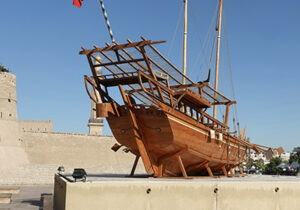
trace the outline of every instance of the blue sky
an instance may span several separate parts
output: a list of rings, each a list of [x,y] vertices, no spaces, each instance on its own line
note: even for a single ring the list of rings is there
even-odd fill
[[[88,48],[95,44],[101,46],[110,41],[101,11],[98,0],[84,0],[83,6],[80,10],[72,5],[72,0],[61,1],[57,0],[48,1],[32,0],[25,1],[17,0],[1,1],[0,14],[0,27],[1,31],[0,46],[0,62],[17,75],[18,106],[20,119],[54,120],[54,131],[79,132],[87,133],[87,122],[89,117],[90,101],[85,91],[83,81],[83,74],[91,74],[86,58],[77,54],[81,46]],[[300,145],[299,128],[299,93],[300,89],[299,80],[300,45],[298,39],[300,32],[299,25],[300,15],[299,11],[300,2],[296,0],[259,0],[247,1],[225,0],[225,12],[236,99],[238,103],[238,114],[241,127],[247,126],[247,136],[251,136],[252,142],[276,147],[281,145],[287,150]],[[157,47],[164,55],[168,54],[180,9],[182,5],[182,0],[131,0],[127,1],[111,0],[104,1],[116,39],[120,43],[125,42],[126,38],[137,41],[141,35],[153,40],[167,40],[167,43]],[[203,42],[216,6],[217,0],[191,0],[189,21],[188,64],[188,71],[193,68],[195,60],[200,51],[198,32]],[[175,39],[174,45],[170,54],[170,60],[181,68],[181,32],[179,31]],[[221,65],[221,82],[220,87],[224,87],[225,93],[230,96],[229,89],[227,61],[223,56],[224,65]],[[206,74],[206,69],[199,71],[197,67],[191,77],[196,80],[199,74],[203,80]],[[110,134],[109,128],[106,124],[105,133]],[[182,20],[178,27],[182,29]],[[224,44],[225,38],[221,37]]]

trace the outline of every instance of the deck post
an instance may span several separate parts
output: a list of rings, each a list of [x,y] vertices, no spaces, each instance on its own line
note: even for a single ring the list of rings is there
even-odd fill
[[[213,177],[213,174],[209,166],[208,167],[208,162],[207,164],[206,162],[205,167],[210,177]]]
[[[136,155],[136,157],[131,171],[130,176],[134,176],[134,175],[138,161],[140,157],[139,155]]]

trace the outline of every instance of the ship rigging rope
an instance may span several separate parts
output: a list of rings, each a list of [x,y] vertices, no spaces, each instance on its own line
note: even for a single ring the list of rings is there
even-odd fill
[[[110,36],[113,46],[115,44],[115,40],[113,34],[109,21],[107,15],[104,5],[103,0],[99,0],[102,10],[104,18],[106,22],[106,23]]]
[[[182,16],[183,8],[184,8],[183,5],[184,4],[182,4],[177,20],[177,21],[174,33],[173,34],[172,40],[168,51],[167,57],[169,60],[170,51],[171,53],[174,43],[177,33],[179,24]]]
[[[232,71],[231,59],[230,54],[229,45],[227,29],[226,18],[225,10],[224,12],[224,27],[225,35],[226,47],[228,63],[229,72],[230,76],[231,83],[232,99],[236,101],[234,85]],[[238,132],[240,132],[239,123],[237,107],[237,104],[234,104],[234,112],[233,112],[237,121],[238,128]]]
[[[201,50],[197,56],[190,74],[191,76],[197,67],[197,65],[201,57],[201,53],[202,53],[204,58],[200,64],[200,70],[199,70],[200,72],[203,66],[205,62],[206,63],[207,69],[207,71],[209,71],[211,62],[209,64],[205,53],[209,44],[212,36],[213,28],[217,16],[218,6],[219,5],[217,5],[208,30],[205,37],[204,42],[202,44],[200,32],[198,27],[196,26],[199,25],[196,20],[194,11],[192,6],[191,4],[191,9],[192,13],[193,21],[194,24],[196,29],[197,29],[198,37],[200,41]],[[198,80],[200,79],[198,78],[197,78]],[[213,50],[212,48],[211,50]],[[210,54],[209,52],[208,54]]]
[[[200,43],[201,50],[199,54],[200,55],[202,51],[204,59],[207,67],[208,69],[208,63],[206,55],[204,51],[204,46],[201,39],[201,34],[197,25],[198,25],[196,19],[194,11],[192,5],[192,1],[190,1],[190,7],[192,12],[192,16],[193,22],[195,26],[198,36]],[[206,35],[207,37],[207,34]],[[191,73],[192,75],[192,72]]]
[[[217,33],[215,33],[214,36],[211,50],[210,55],[211,53],[209,63],[209,67],[208,72],[211,67],[213,56],[214,49],[213,51],[214,47],[215,49],[215,45],[217,38]],[[198,71],[198,74],[196,78],[197,78],[198,81],[200,79],[200,75],[201,71]]]

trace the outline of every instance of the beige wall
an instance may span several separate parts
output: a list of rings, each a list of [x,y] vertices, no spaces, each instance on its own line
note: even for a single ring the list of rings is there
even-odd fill
[[[17,121],[7,120],[0,120],[0,175],[2,175],[11,170],[13,170],[21,165],[28,164],[28,160],[27,156],[22,147],[20,140],[19,130],[18,127],[18,123]]]
[[[80,167],[86,168],[92,173],[129,173],[135,158],[131,153],[124,153],[121,148],[118,152],[111,151],[111,148],[116,142],[114,138],[110,136],[91,136],[82,134],[60,133],[52,133],[24,132],[21,137],[22,145],[28,155],[29,162],[32,164],[54,164],[58,166],[62,165],[69,168]],[[138,169],[139,172],[145,172],[142,163],[140,162]]]
[[[83,134],[65,133],[52,133],[30,132],[20,132],[20,136],[18,137],[18,141],[4,141],[0,145],[0,184],[11,185],[29,184],[33,185],[40,184],[53,184],[53,174],[56,173],[59,166],[64,166],[67,173],[72,173],[74,168],[84,168],[89,175],[96,174],[129,174],[131,170],[135,157],[130,153],[124,153],[121,148],[117,153],[111,150],[111,146],[115,144],[115,139],[110,136],[91,136]],[[136,170],[137,173],[145,173],[145,168],[140,160]],[[14,142],[16,145],[11,144]]]

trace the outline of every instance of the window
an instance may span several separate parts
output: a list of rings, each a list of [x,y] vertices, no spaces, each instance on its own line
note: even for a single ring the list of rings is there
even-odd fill
[[[11,99],[8,99],[8,102],[11,102]]]

